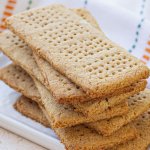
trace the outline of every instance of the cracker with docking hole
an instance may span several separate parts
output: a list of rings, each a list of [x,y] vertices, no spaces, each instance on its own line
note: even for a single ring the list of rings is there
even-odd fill
[[[18,64],[29,73],[33,76],[37,78],[42,84],[46,85],[47,88],[49,88],[46,81],[41,74],[37,65],[34,59],[33,58],[31,49],[21,40],[14,34],[8,31],[9,32],[3,33],[1,34],[0,39],[0,46],[2,51],[12,60],[16,63]],[[91,16],[89,12],[84,9],[75,9],[72,11],[74,11],[79,15],[90,22],[93,25],[98,28],[98,25],[94,18]],[[84,93],[84,97],[85,99],[85,95]]]
[[[131,125],[129,124],[114,134],[108,137],[105,137],[90,129],[83,125],[79,125],[72,127],[63,128],[57,129],[53,129],[56,133],[60,139],[63,144],[65,145],[66,149],[71,150],[73,149],[80,150],[78,149],[83,150],[107,149],[109,146],[109,148],[119,144],[120,143],[125,143],[125,142],[136,138],[138,135],[136,130],[132,124]],[[51,125],[51,121],[47,115],[47,112],[41,107],[42,110],[45,115],[50,123]],[[129,133],[130,131],[131,133],[131,134]]]
[[[140,92],[140,93],[130,97],[131,98],[128,98],[129,109],[128,113],[124,114],[124,115],[112,118],[108,120],[94,122],[92,123],[88,123],[87,126],[93,128],[91,129],[95,129],[98,133],[100,133],[105,136],[108,136],[112,134],[117,131],[123,126],[129,123],[134,120],[149,109],[150,107],[150,90],[148,89],[143,90],[145,91]]]
[[[137,133],[133,125],[129,125],[124,127],[116,133],[115,134],[110,136],[111,137],[104,137],[101,135],[99,135],[95,132],[87,128],[83,125],[78,125],[80,126],[66,128],[64,129],[55,129],[61,140],[65,145],[68,150],[70,150],[75,149],[73,150],[80,149],[89,149],[87,150],[93,149],[106,148],[111,147],[132,139],[136,137],[137,135]],[[48,121],[46,121],[44,117],[41,110],[36,103],[31,103],[29,99],[22,97],[17,101],[16,102],[15,107],[18,112],[19,109],[19,112],[28,117],[33,119],[38,122],[40,122],[47,126]],[[42,119],[39,118],[43,117],[42,118]]]
[[[57,70],[66,76],[83,89],[91,98],[95,98],[110,95],[115,91],[119,89],[130,85],[140,80],[149,76],[149,69],[139,60],[127,52],[122,48],[107,38],[102,32],[95,28],[90,24],[72,11],[68,9],[61,5],[49,5],[49,6],[28,11],[9,17],[6,21],[8,28],[18,35],[22,39],[32,48],[32,50],[39,54],[43,57]]]
[[[14,108],[19,112],[32,119],[42,124],[46,127],[50,127],[50,125],[47,119],[43,113],[40,109],[37,103],[30,99],[24,96],[21,96],[21,98],[20,96],[14,105]]]
[[[101,114],[96,116],[96,119],[94,115],[93,118],[87,118],[80,113],[74,112],[74,108],[69,105],[57,104],[50,94],[44,86],[39,83],[43,91],[48,95],[50,95],[48,98],[44,96],[44,101],[39,98],[33,100],[35,100],[39,103],[45,106],[48,110],[51,117],[54,117],[54,126],[59,127],[63,127],[75,125],[81,123],[93,121],[95,120],[111,118],[112,117],[121,115],[127,113],[128,109],[128,107],[127,103],[124,103],[116,106],[116,107],[109,109],[105,112]],[[8,75],[12,78],[9,80],[7,79],[7,75],[4,81],[9,85],[19,91],[28,96],[33,98],[32,93],[28,93],[33,91],[31,90],[34,89],[37,93],[36,89],[37,90],[34,84],[32,84],[31,88],[26,89],[26,87],[28,87],[29,82],[26,83],[26,80],[31,82],[30,83],[34,82],[30,79],[31,78],[27,79],[23,78],[23,79],[25,83],[24,83],[20,85],[20,81],[19,81],[20,79],[22,83],[22,75],[21,73],[23,72],[21,68],[20,67],[16,68],[17,67],[13,65],[9,65],[9,66],[3,69],[4,70],[10,74],[12,70],[16,77],[17,78],[15,82],[14,74],[10,75]],[[16,70],[19,69],[21,70],[18,70],[21,76],[20,77],[18,76]],[[20,86],[22,87],[20,89],[19,85]],[[59,110],[58,112],[55,110]],[[56,115],[55,117],[55,113],[56,111]],[[26,74],[23,75],[26,76]],[[19,82],[16,82],[17,81]],[[45,102],[46,101],[48,102]],[[72,115],[74,116],[71,116]]]
[[[86,95],[82,90],[70,81],[64,76],[62,75],[51,67],[48,63],[41,58],[37,58],[38,56],[35,57],[40,68],[44,77],[39,75],[41,74],[39,69],[33,58],[31,49],[14,34],[10,32],[5,32],[7,33],[2,33],[0,37],[0,46],[2,51],[16,63],[26,70],[30,75],[35,77],[50,90],[53,96],[61,103],[74,103],[80,101],[88,101],[92,99]],[[132,87],[131,88],[130,86],[125,88],[117,90],[117,92],[114,92],[114,96],[125,92],[129,92],[130,91]]]
[[[133,122],[138,132],[139,136],[137,136],[137,138],[131,141],[128,141],[128,142],[110,149],[111,150],[145,150],[148,146],[150,143],[150,110],[149,110],[146,112]],[[18,111],[20,112],[24,115],[37,121],[38,122],[40,122],[44,125],[46,123],[47,126],[48,122],[48,121],[41,122],[39,113],[39,112],[42,113],[41,109],[36,105],[38,104],[33,103],[23,102],[21,106],[22,106],[20,110]],[[23,99],[23,101],[29,101],[29,99],[25,98],[27,99]],[[31,108],[34,113],[30,114]],[[17,104],[16,106],[20,108],[19,104],[18,106]],[[31,116],[35,114],[36,117]],[[36,108],[34,107],[38,107],[38,109]],[[122,129],[125,127],[120,128]],[[18,102],[19,101],[15,102],[18,103]],[[31,106],[26,106],[29,105]],[[25,110],[27,111],[24,111]]]
[[[0,70],[0,79],[2,80],[11,87],[20,92],[27,97],[31,99],[35,100],[42,105],[42,104],[39,93],[31,77],[21,68],[12,64]],[[142,81],[140,82],[135,84],[135,87],[133,87],[133,91],[125,93],[126,94],[119,95],[116,97],[109,98],[100,102],[95,102],[91,103],[87,102],[83,104],[77,104],[83,107],[82,108],[79,112],[82,112],[84,115],[89,116],[90,116],[102,113],[103,111],[109,109],[107,108],[116,107],[114,106],[122,103],[125,102],[128,97],[139,92],[144,89],[146,85],[146,81]],[[74,111],[75,110],[78,111],[77,107],[75,104],[71,106],[75,107]],[[31,87],[33,88],[28,88]]]
[[[84,123],[93,122],[98,120],[102,120],[111,118],[122,115],[128,112],[128,106],[127,102],[123,103],[105,111],[106,112],[100,113],[102,114],[95,115],[91,117],[85,117],[82,113],[74,111],[74,108],[69,105],[60,104],[56,102],[50,93],[40,82],[35,79],[34,80],[36,85],[39,91],[43,105],[47,113],[47,114],[52,122],[52,124],[51,124],[53,128],[61,128],[68,127]]]
[[[11,64],[6,67],[1,69],[0,70],[0,80],[4,81],[7,84],[12,88],[16,90],[16,91],[21,93],[27,97],[39,103],[41,103],[40,99],[40,95],[38,91],[32,78],[20,67],[14,64]]]
[[[146,80],[142,80],[138,82],[133,84],[129,87],[125,88],[127,89],[121,90],[124,91],[119,93],[123,93],[116,96],[109,97],[104,99],[104,98],[100,100],[90,101],[82,103],[76,103],[72,104],[75,109],[75,111],[80,112],[87,116],[90,116],[102,113],[103,112],[107,109],[125,101],[126,101],[127,98],[145,89],[147,83]],[[50,91],[53,91],[59,95],[61,91],[62,95],[63,94],[67,94],[66,89],[69,88],[71,93],[75,89],[72,83],[68,80],[63,76],[53,69],[52,68],[45,60],[33,54],[35,57],[35,59],[39,67],[43,73],[43,76],[49,81],[49,85],[51,85],[52,90]],[[61,84],[60,80],[61,80],[65,83],[63,84]],[[58,88],[58,85],[63,88]],[[56,96],[53,97],[57,97],[55,94],[52,94]],[[57,83],[58,83],[60,84],[56,84]],[[63,90],[62,92],[61,89]]]

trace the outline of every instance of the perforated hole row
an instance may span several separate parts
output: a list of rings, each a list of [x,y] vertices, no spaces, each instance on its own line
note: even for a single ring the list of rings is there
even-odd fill
[[[20,48],[27,48],[27,45],[20,39],[15,35],[13,34],[7,34],[6,37],[6,39],[9,39],[9,41],[12,41],[10,42]]]
[[[37,36],[39,37],[39,41],[43,42],[43,45],[59,52],[62,57],[69,62],[72,62],[76,64],[76,68],[74,69],[81,68],[85,72],[88,77],[92,79],[96,78],[103,79],[111,77],[122,74],[127,73],[127,70],[133,69],[137,64],[133,58],[127,57],[125,53],[119,51],[117,47],[112,44],[105,38],[99,36],[98,31],[93,32],[95,29],[89,28],[88,23],[85,27],[85,21],[79,21],[77,17],[72,17],[72,14],[66,11],[59,10],[55,8],[49,9],[51,8],[44,8],[41,10],[36,11],[33,15],[31,11],[26,15],[20,17],[21,21],[30,26],[36,28],[42,29],[40,34],[38,31]],[[57,52],[51,51],[51,55]],[[58,58],[58,62],[62,59]]]
[[[71,16],[70,16],[69,12],[62,13],[61,10],[50,8],[48,9],[44,8],[46,9],[42,9],[38,11],[36,11],[36,15],[34,12],[34,14],[31,12],[30,12],[25,16],[21,16],[20,19],[26,24],[35,28],[41,27],[45,27],[49,25],[50,24],[55,24],[55,23],[58,19],[62,19],[62,18],[66,20],[67,22],[72,20]],[[28,21],[29,20],[31,21]]]
[[[30,88],[35,90],[36,88],[33,81],[27,73],[19,67],[17,66],[13,66],[13,67],[6,70],[6,71],[8,75],[12,75],[14,79],[17,83],[26,82],[26,83],[30,83]]]
[[[148,110],[148,111],[141,115],[139,119],[141,120],[137,122],[136,125],[139,126],[143,126],[143,122],[147,120],[150,120],[150,110]]]
[[[131,100],[129,100],[129,104],[132,105],[137,105],[135,104],[140,103],[148,97],[144,94],[142,93],[139,94],[139,93],[135,95],[130,97]]]
[[[136,66],[137,66],[137,62],[135,62],[132,58],[126,57],[126,54],[113,47],[113,46],[106,41],[102,39],[99,39],[95,36],[90,38],[86,38],[85,34],[89,35],[90,31],[88,29],[83,32],[81,27],[83,27],[76,24],[71,24],[70,22],[70,26],[68,25],[64,25],[65,28],[63,30],[56,26],[53,29],[44,31],[44,32],[39,34],[40,38],[46,41],[49,46],[52,46],[57,48],[61,46],[60,52],[66,59],[70,59],[70,61],[74,61],[76,63],[80,63],[80,61],[84,70],[92,77],[99,76],[99,79],[103,79],[107,77],[111,77],[117,74],[121,73],[128,68],[132,68]],[[95,60],[88,64],[87,63],[86,59],[88,59],[89,58],[94,58]],[[83,33],[84,37],[83,39],[80,38]],[[77,32],[75,31],[80,31],[81,29],[81,32]],[[57,30],[54,29],[56,28]]]

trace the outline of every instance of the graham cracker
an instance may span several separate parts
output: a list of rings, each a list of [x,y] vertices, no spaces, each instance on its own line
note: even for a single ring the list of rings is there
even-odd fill
[[[39,103],[41,103],[40,99],[40,95],[36,87],[34,82],[30,76],[20,67],[15,65],[16,64],[11,64],[6,67],[1,69],[0,70],[0,80],[4,81],[4,82],[12,88],[16,90],[16,91],[21,93],[27,97],[30,98],[35,101]]]
[[[24,69],[31,75],[35,77],[43,84],[48,88],[49,88],[46,81],[43,77],[34,59],[33,60],[33,55],[31,49],[21,40],[14,34],[8,31],[1,34],[0,39],[0,47],[3,52],[13,61],[17,64],[21,66]],[[98,25],[94,18],[91,16],[89,12],[84,9],[74,9],[73,11],[75,12],[82,17],[90,22],[90,23],[98,28]],[[84,95],[85,97],[85,94]]]
[[[112,135],[113,136],[106,137],[102,137],[104,136],[100,135],[94,131],[87,128],[83,125],[78,125],[78,126],[67,128],[60,129],[56,129],[54,130],[59,137],[62,143],[65,145],[66,149],[71,150],[93,150],[106,149],[111,148],[121,143],[124,143],[129,140],[135,139],[137,136],[136,130],[135,130],[134,126],[130,126],[130,125],[124,127],[124,130],[120,130]]]
[[[0,78],[13,88],[14,88],[19,92],[30,97],[34,100],[43,105],[47,108],[51,117],[54,117],[54,126],[62,127],[75,125],[78,124],[86,122],[89,122],[97,120],[110,118],[116,116],[123,115],[121,114],[127,113],[128,109],[128,107],[127,103],[123,103],[107,110],[99,115],[91,117],[86,118],[83,114],[76,112],[74,112],[74,110],[73,106],[60,104],[57,103],[46,88],[40,83],[39,82],[40,87],[44,92],[41,93],[43,94],[47,94],[42,96],[44,97],[42,101],[37,90],[30,76],[27,76],[27,74],[22,74],[23,71],[22,70],[20,67],[16,67],[16,66],[12,64],[5,68],[4,67],[0,73]],[[49,97],[47,98],[46,96],[48,95]],[[56,110],[59,109],[59,111]],[[30,86],[31,83],[31,88]],[[56,112],[56,117],[55,115]]]
[[[145,150],[148,146],[150,143],[150,110],[149,110],[133,122],[134,126],[135,126],[138,132],[139,136],[137,136],[137,138],[131,141],[129,141],[121,145],[112,148],[109,150]],[[14,106],[18,107],[22,107],[19,112],[20,112],[24,115],[35,120],[35,121],[40,122],[44,125],[45,123],[46,122],[47,125],[48,121],[46,121],[42,122],[44,120],[38,119],[42,116],[38,115],[42,113],[42,111],[41,110],[35,103],[23,102],[21,106],[17,105]],[[126,134],[124,130],[124,135],[128,136],[128,132],[130,132],[129,130]],[[29,111],[33,111],[35,112],[29,115],[27,115],[31,112]],[[29,99],[22,99],[25,101],[29,101]],[[36,115],[36,117],[32,118],[34,117],[31,115]],[[125,128],[123,127],[120,130]],[[43,114],[42,114],[43,118],[44,118]],[[18,102],[19,101],[15,102],[18,103]],[[38,109],[36,108],[38,107]],[[25,110],[27,111],[24,111]],[[67,132],[66,133],[67,135]]]
[[[15,89],[19,92],[20,92],[27,97],[32,99],[39,103],[41,105],[43,105],[41,100],[40,95],[31,77],[21,68],[13,64],[1,69],[0,74],[0,79],[2,80],[11,87]],[[98,104],[99,105],[101,106],[96,106],[100,108],[100,110],[106,108],[105,105],[106,105],[103,101]],[[139,84],[136,85],[135,89],[140,90],[139,86],[141,85]],[[109,110],[111,107],[111,102],[109,106]],[[85,106],[84,110],[87,111]],[[122,103],[126,101],[125,99]],[[121,104],[121,100],[120,103],[118,104]],[[74,105],[71,106],[74,107]],[[73,109],[76,110],[76,108]],[[116,104],[117,106],[117,101]],[[31,87],[33,88],[30,88]],[[127,94],[128,96],[128,93]],[[126,98],[126,95],[125,96]],[[118,106],[119,108],[119,105]]]
[[[108,104],[110,100],[111,102],[109,103],[116,104],[117,99],[118,99],[118,103],[117,104],[121,102],[130,96],[135,94],[142,90],[144,90],[146,86],[146,79],[143,83],[143,80],[142,82],[134,83],[131,85],[122,89],[120,89],[116,91],[111,95],[110,95],[106,98],[107,97],[103,98],[92,99],[86,95],[82,90],[82,89],[77,86],[72,82],[64,76],[57,71],[53,69],[53,67],[45,60],[33,52],[33,55],[45,79],[48,83],[49,85],[49,89],[53,95],[59,103],[71,103],[75,106],[76,110],[81,112],[85,114],[86,115],[92,115],[95,113],[100,113],[109,107]],[[105,103],[105,109],[98,109],[102,106],[98,105],[100,103]],[[138,84],[140,89],[137,91],[133,88],[137,87],[137,85]],[[127,92],[130,95],[126,95]],[[106,101],[108,101],[107,105],[106,102]],[[99,102],[102,101],[104,102]],[[85,111],[84,109],[85,107]]]
[[[145,91],[140,92],[140,93],[130,97],[131,98],[128,98],[129,109],[128,113],[124,114],[124,115],[112,118],[108,120],[100,121],[86,124],[88,125],[86,126],[93,128],[91,129],[95,129],[98,133],[100,133],[105,136],[108,136],[115,132],[123,126],[129,123],[134,120],[149,109],[150,107],[150,90],[148,89],[143,90]]]
[[[80,126],[66,128],[64,129],[54,129],[60,138],[63,144],[64,142],[66,149],[70,150],[74,149],[86,149],[90,150],[91,149],[95,149],[106,148],[111,147],[118,144],[123,143],[136,137],[137,135],[136,128],[135,130],[134,126],[130,125],[124,127],[116,133],[115,134],[110,136],[111,137],[104,137],[95,132],[94,131],[87,128],[83,125],[78,125]],[[26,116],[39,122],[47,125],[48,122],[42,113],[41,109],[40,109],[36,103],[31,103],[29,99],[23,97],[21,100],[17,101],[15,105],[15,107],[18,111],[19,108],[19,112]],[[42,120],[41,118],[42,116]]]
[[[7,31],[0,34],[0,48],[3,53],[7,56],[14,62],[19,65],[30,74],[34,76],[43,83],[44,83],[44,79],[34,59],[32,59],[33,57],[32,51],[31,50],[23,41],[19,39],[19,37],[9,31]]]
[[[75,112],[73,107],[69,105],[60,104],[56,102],[48,90],[38,81],[34,78],[35,83],[39,91],[43,105],[44,109],[46,110],[47,114],[50,119],[52,123],[53,124],[51,124],[53,128],[61,128],[68,127],[84,123],[93,122],[98,120],[102,120],[110,118],[117,116],[119,116],[128,112],[128,106],[127,102],[123,103],[112,108],[107,110],[104,112],[98,115],[96,115],[89,117],[85,117],[82,113],[76,112]]]
[[[132,90],[128,92],[125,92],[116,96],[109,97],[101,100],[102,101],[90,101],[82,103],[76,103],[73,105],[75,109],[75,111],[81,112],[82,113],[86,116],[92,116],[96,114],[99,114],[103,112],[109,108],[111,107],[115,107],[115,105],[117,105],[126,101],[129,97],[134,95],[135,94],[139,93],[139,92],[144,90],[146,86],[147,83],[146,80],[142,80],[138,82],[131,85],[130,88],[132,88]]]
[[[18,35],[22,39],[32,48],[32,50],[39,54],[43,57],[57,70],[66,76],[79,86],[92,98],[103,97],[111,94],[119,89],[130,85],[140,80],[149,76],[149,69],[141,61],[137,59],[127,52],[122,48],[110,40],[100,31],[92,26],[88,22],[84,20],[72,11],[68,9],[61,5],[50,5],[45,7],[32,10],[21,13],[8,18],[6,21],[8,28]],[[110,65],[110,61],[112,62]]]
[[[42,124],[46,127],[50,127],[50,125],[47,119],[39,107],[37,103],[30,99],[24,96],[21,96],[21,98],[20,96],[14,105],[14,108],[19,112],[32,119]]]

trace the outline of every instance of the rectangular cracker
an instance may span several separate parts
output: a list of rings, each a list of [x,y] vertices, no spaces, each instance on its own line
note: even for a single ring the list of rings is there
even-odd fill
[[[93,122],[98,120],[102,120],[107,119],[127,113],[128,109],[128,107],[127,103],[123,103],[112,108],[107,110],[104,112],[98,115],[96,115],[89,117],[85,117],[82,113],[76,112],[75,112],[73,107],[69,105],[60,104],[56,102],[50,93],[40,82],[35,79],[34,78],[35,84],[37,87],[41,96],[41,98],[45,111],[46,109],[47,114],[52,122],[52,124],[51,124],[53,128],[61,128],[68,127],[84,123]]]
[[[123,126],[129,123],[134,120],[149,109],[150,107],[150,90],[148,89],[143,90],[145,91],[140,92],[140,93],[130,97],[131,98],[128,98],[129,109],[128,113],[124,114],[124,115],[112,118],[108,120],[100,121],[86,124],[88,125],[86,126],[93,128],[91,129],[95,129],[98,133],[100,133],[105,136],[108,136],[115,132]]]
[[[0,39],[0,46],[3,52],[8,56],[16,63],[26,70],[30,75],[35,77],[50,90],[52,94],[58,102],[63,103],[63,102],[72,103],[74,104],[80,100],[80,102],[90,100],[91,98],[86,96],[86,95],[82,90],[77,88],[75,84],[74,84],[65,77],[51,67],[45,60],[40,60],[43,58],[37,58],[37,62],[40,68],[40,70],[38,67],[32,55],[32,53],[31,49],[27,47],[27,45],[20,40],[17,36],[10,32],[6,32],[1,34]],[[123,89],[117,90],[117,94],[121,93],[130,92],[133,94],[135,93],[132,93],[134,89],[132,88],[136,87],[136,83],[135,86],[130,86]],[[84,113],[86,113],[84,109],[80,110],[82,106],[77,105],[78,110]],[[39,78],[40,71],[42,71],[43,79]],[[141,91],[143,89],[146,83],[143,82],[141,86]],[[100,99],[101,101],[104,100],[99,98],[99,99],[93,99],[98,101],[95,103],[97,106],[97,102],[99,103]],[[18,45],[15,45],[15,44],[17,40]],[[102,113],[101,109],[97,108],[98,111],[99,109]],[[113,100],[111,98],[111,100],[113,104]],[[96,113],[92,111],[91,111],[91,113]]]
[[[51,5],[46,7],[32,10],[21,13],[8,18],[6,21],[8,28],[18,35],[22,39],[32,48],[32,50],[39,54],[43,57],[57,70],[66,76],[83,89],[91,98],[95,98],[104,96],[109,95],[115,91],[119,89],[130,85],[140,80],[149,76],[149,69],[139,60],[132,56],[122,48],[111,41],[100,31],[95,28],[76,14],[70,10],[61,5]]]
[[[142,80],[138,82],[131,85],[130,88],[132,87],[132,90],[128,92],[125,92],[116,96],[109,97],[101,100],[102,101],[90,101],[82,103],[77,103],[73,105],[75,109],[75,111],[81,112],[82,113],[86,116],[91,116],[97,114],[99,114],[103,112],[109,108],[112,107],[116,107],[114,106],[124,102],[125,101],[131,96],[140,92],[141,90],[142,92],[145,88],[147,83],[146,80]]]
[[[20,92],[27,97],[34,100],[42,105],[43,105],[41,100],[40,95],[31,77],[21,68],[20,67],[13,64],[10,65],[2,69],[0,69],[0,79],[2,80],[11,87],[15,89],[16,91]],[[125,94],[120,95],[118,95],[115,100],[115,97],[109,98],[100,102],[94,102],[90,104],[87,102],[82,104],[77,104],[82,106],[82,109],[85,111],[81,111],[85,116],[85,113],[83,112],[88,112],[88,117],[100,114],[101,113],[109,108],[109,109],[116,106],[115,105],[125,102],[128,97],[136,93],[140,92],[141,88],[145,89],[144,88],[146,84],[145,80],[140,82],[136,84],[136,85],[133,89],[133,91]],[[76,111],[77,107],[75,105],[71,105],[73,106],[75,111]],[[97,109],[95,112],[94,109]],[[92,109],[92,113],[90,112]],[[126,99],[124,99],[122,98],[126,98]],[[87,103],[87,105],[85,104]]]
[[[46,61],[42,60],[42,58],[36,58],[37,56],[35,57],[40,68],[44,77],[44,78],[40,76],[40,71],[38,67],[33,58],[31,50],[29,47],[14,34],[10,32],[5,32],[7,33],[2,33],[0,37],[0,46],[3,52],[11,59],[16,63],[20,65],[23,68],[32,76],[36,77],[43,84],[49,89],[58,102],[62,103],[64,102],[73,103],[76,101],[87,101],[91,99],[90,97],[86,97],[88,96],[80,89],[74,84],[65,77],[51,67]],[[114,95],[124,92],[129,92],[131,89],[131,87],[126,87],[126,88],[119,90],[118,89],[116,94],[114,91]]]
[[[40,96],[39,92],[38,91],[32,78],[20,67],[14,64],[11,64],[6,67],[1,69],[0,70],[0,80],[4,81],[4,82],[12,88],[16,90],[16,91],[21,93],[27,97],[39,103],[41,103]]]
[[[113,135],[109,137],[104,137],[91,130],[87,128],[83,125],[78,125],[80,126],[66,128],[64,129],[55,129],[57,133],[61,140],[65,145],[68,150],[83,149],[88,149],[88,150],[92,149],[109,148],[115,145],[117,145],[124,142],[132,139],[136,137],[137,135],[135,128],[131,125],[126,126],[124,127],[119,131]],[[21,97],[17,102],[16,100],[15,108],[24,115],[41,123],[41,121],[44,125],[48,126],[47,124],[48,122],[45,117],[41,110],[36,103],[30,103],[32,102],[28,99],[24,97]]]
[[[148,146],[150,143],[150,110],[149,110],[133,122],[134,125],[138,131],[138,134],[141,136],[137,136],[137,138],[131,141],[128,141],[128,142],[121,145],[119,145],[110,149],[111,150],[145,150]],[[41,122],[43,124],[44,126],[45,122],[47,127],[48,121],[49,120],[45,121],[42,120],[46,120],[44,119],[40,119],[41,116],[40,115],[42,112],[40,108],[39,108],[36,103],[32,103],[26,102],[30,100],[26,98],[26,101],[24,97],[22,101],[23,101],[21,106],[19,105],[21,104],[15,104],[16,107],[14,108],[19,108],[21,107],[21,109],[19,109],[19,113],[20,112],[24,115],[37,121],[37,122]],[[124,135],[127,135],[129,133],[125,133],[125,130],[124,133]],[[120,129],[124,130],[124,126]],[[18,101],[16,101],[16,103],[21,103]],[[34,111],[34,113],[29,113],[32,111]],[[44,118],[43,114],[42,117],[43,118]],[[38,107],[38,109],[36,108]]]
[[[94,121],[94,120],[111,118],[112,117],[121,115],[127,113],[128,109],[128,107],[127,103],[123,103],[113,108],[109,109],[105,112],[100,115],[97,115],[97,118],[95,118],[95,115],[91,118],[83,116],[83,114],[76,112],[74,112],[74,108],[72,106],[68,105],[57,104],[53,98],[51,100],[50,98],[52,97],[49,92],[46,89],[44,86],[39,83],[41,85],[41,89],[46,92],[44,93],[48,93],[46,96],[49,95],[49,100],[47,101],[44,94],[44,99],[46,102],[46,103],[40,98],[39,93],[36,87],[35,86],[33,81],[30,76],[27,75],[20,67],[16,67],[16,66],[12,64],[7,67],[3,69],[1,69],[0,76],[1,80],[2,79],[9,85],[13,88],[14,88],[19,92],[20,92],[25,95],[26,95],[31,98],[37,97],[35,98],[37,99],[33,99],[42,105],[43,105],[44,102],[44,106],[50,111],[50,116],[54,118],[54,127],[56,126],[60,127],[71,126],[75,124],[84,123],[84,121],[87,122]],[[61,112],[62,114],[62,116],[58,116],[60,115]],[[55,113],[56,111],[56,115],[55,117]],[[34,93],[35,95],[35,96],[33,95]],[[73,116],[73,117],[71,116],[72,114]],[[47,107],[46,105],[47,103]],[[67,113],[68,111],[68,115]]]
[[[45,80],[41,74],[41,73],[34,59],[33,58],[31,49],[21,40],[14,34],[8,31],[9,32],[3,33],[1,34],[0,39],[0,45],[1,49],[5,54],[6,55],[13,61],[19,65],[24,69],[31,75],[35,77],[43,84],[49,89],[49,86],[46,84],[49,82],[45,82],[48,80]],[[86,20],[88,21],[94,26],[98,28],[99,28],[97,23],[93,17],[91,16],[89,12],[84,9],[74,9],[73,11],[75,12]],[[85,100],[86,96],[85,93],[83,93]],[[74,98],[78,97],[78,95]]]
[[[91,106],[91,104],[93,104],[92,106],[98,106],[96,105],[101,102],[98,101],[102,101],[105,99],[103,98],[99,98],[92,100],[90,100],[90,98],[86,96],[82,90],[64,76],[57,71],[53,69],[53,67],[46,61],[33,52],[33,55],[43,75],[45,79],[48,83],[49,84],[49,88],[53,96],[57,99],[59,103],[63,103],[71,100],[71,103],[76,106],[77,110],[77,111],[81,111],[83,113],[87,115],[92,115],[97,112],[98,113],[99,113],[105,110],[103,110],[99,109],[99,106],[96,110],[94,107],[94,110]],[[135,91],[132,89],[134,88],[136,83],[122,89],[120,89],[116,91],[111,95],[109,95],[106,99],[109,97],[111,102],[114,103],[114,97],[115,99],[117,98],[121,100],[119,101],[123,100],[123,95],[119,97],[117,96],[119,95],[128,93],[133,94],[135,94],[131,92]],[[143,85],[141,89],[143,91],[146,86],[146,80],[145,83],[141,82]],[[88,106],[89,106],[90,103],[90,106],[89,110],[86,113],[84,109],[84,108]],[[84,101],[85,101],[85,97],[87,101],[88,99],[88,103],[86,102],[82,104],[80,103]],[[79,100],[81,101],[77,103],[74,101],[79,101]],[[124,97],[124,99],[128,98],[129,97]],[[113,97],[112,100],[110,97]],[[107,106],[106,108],[108,108]],[[90,112],[91,107],[91,111]]]
[[[39,107],[37,103],[30,99],[24,96],[20,96],[22,97],[19,97],[17,101],[15,102],[14,107],[17,111],[34,120],[42,124],[46,127],[50,127],[50,125],[47,119]]]
[[[9,31],[7,31],[0,34],[0,48],[3,53],[7,56],[16,64],[22,67],[27,72],[31,75],[38,79],[40,82],[46,85],[43,75],[42,75],[40,70],[35,61],[33,58],[33,56],[32,52],[28,46],[21,40],[20,41],[19,37],[14,34],[13,34]]]

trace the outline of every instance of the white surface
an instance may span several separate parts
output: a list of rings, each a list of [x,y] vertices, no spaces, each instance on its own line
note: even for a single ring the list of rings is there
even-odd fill
[[[11,89],[9,88],[1,82],[0,83],[0,126],[1,126],[27,138],[33,141],[50,149],[55,150],[62,150],[63,148],[52,131],[33,121],[29,119],[22,116],[18,113],[12,108],[12,105],[18,96],[18,94]],[[118,43],[125,48],[128,49],[131,47],[134,37],[136,29],[137,23],[139,22],[140,18],[134,14],[129,11],[127,11],[116,6],[114,6],[108,5],[97,0],[90,0],[88,3],[87,7],[92,13],[100,24],[102,29],[106,34],[109,38]],[[140,58],[142,57],[142,54],[145,47],[145,44],[149,37],[150,33],[150,24],[147,20],[143,23],[143,27],[140,33],[140,41],[137,45],[137,47],[132,54]],[[70,6],[77,7],[82,7],[84,2],[80,0],[78,4],[76,0],[69,1],[71,0],[50,0],[46,3],[51,2],[57,2],[56,1],[64,3]],[[5,56],[0,55],[0,67],[8,63],[8,61]],[[0,145],[4,147],[5,147],[9,150],[13,147],[10,140],[10,147],[6,147],[9,145]],[[15,149],[19,149],[17,144]],[[32,147],[31,147],[31,149],[37,149]],[[29,146],[27,149],[30,150]],[[0,143],[1,144],[5,142]],[[42,0],[41,3],[43,2]],[[1,133],[0,136],[1,138]],[[4,150],[6,149],[1,149]]]
[[[0,150],[46,150],[46,149],[36,144],[32,143],[32,142],[25,139],[19,136],[14,134],[9,131],[6,130],[2,128],[0,128]]]

